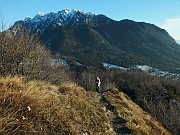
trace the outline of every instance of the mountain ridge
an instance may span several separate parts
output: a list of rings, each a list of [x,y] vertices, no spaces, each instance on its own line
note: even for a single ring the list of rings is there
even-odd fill
[[[54,24],[52,25],[57,26],[63,27],[70,23],[70,21],[71,21],[75,22],[72,24],[76,25],[77,21],[78,23],[80,18],[82,22],[83,21],[91,21],[91,19],[96,15],[92,13],[85,13],[79,10],[74,10],[67,9],[63,10],[58,12],[59,13],[51,12],[47,14],[43,14],[45,13],[40,12],[33,18],[27,17],[23,20],[15,22],[14,26],[21,24],[19,25],[23,25],[30,24],[31,25],[30,29],[33,31],[38,29],[36,28],[38,28],[42,31],[47,28],[50,24]],[[81,14],[79,17],[78,14]],[[41,27],[42,26],[44,27]]]
[[[39,33],[39,39],[54,53],[59,53],[65,59],[69,61],[76,61],[85,65],[90,66],[102,66],[101,63],[105,61],[121,66],[127,67],[130,65],[146,65],[164,70],[180,73],[178,67],[180,67],[180,47],[173,38],[169,35],[167,31],[158,27],[153,24],[142,22],[137,22],[127,19],[119,21],[116,21],[107,17],[104,15],[87,14],[78,10],[63,10],[57,13],[52,13],[45,15],[41,13],[37,16],[33,17],[36,21],[38,17],[43,18],[44,16],[47,20],[39,19],[38,23],[28,23],[34,19],[29,19],[25,21],[16,22],[12,28],[14,31],[18,30],[19,26],[29,30],[29,27],[31,33]],[[56,21],[48,20],[49,19],[47,16],[51,16],[53,15],[59,17],[54,17]],[[64,17],[65,23],[63,20]],[[59,23],[62,21],[63,23]]]

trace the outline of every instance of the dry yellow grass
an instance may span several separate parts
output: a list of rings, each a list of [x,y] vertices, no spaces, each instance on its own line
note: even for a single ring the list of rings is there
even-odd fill
[[[121,92],[120,92],[116,89],[111,89],[107,92],[106,92],[103,94],[106,99],[115,107],[120,117],[124,119],[126,122],[127,127],[132,130],[133,134],[142,135],[170,135],[170,133],[165,129],[156,121],[148,114],[145,112],[136,104],[125,94]]]
[[[29,133],[38,134],[72,134],[72,135],[85,133],[92,134],[105,134],[110,135],[112,134],[109,130],[110,123],[107,116],[105,111],[99,103],[95,93],[85,91],[82,87],[80,87],[73,83],[63,84],[58,85],[60,86],[55,86],[45,82],[33,81],[25,83],[19,78],[15,78],[8,79],[0,79],[0,134],[31,134]]]
[[[87,91],[72,82],[59,84],[58,86],[52,85],[46,82],[37,81],[23,82],[21,78],[14,77],[9,79],[1,78],[0,81],[0,134],[44,134],[42,135],[51,134],[82,135],[87,133],[89,135],[113,135],[115,132],[109,129],[112,127],[108,114],[104,108],[100,103],[96,93],[89,91]],[[123,93],[115,89],[111,89],[109,92],[105,92],[103,95],[116,109],[120,117],[122,117],[126,122],[127,126],[134,134],[141,135],[169,135],[170,133],[166,130],[157,122],[149,115],[141,109],[141,108],[131,101],[131,99]]]

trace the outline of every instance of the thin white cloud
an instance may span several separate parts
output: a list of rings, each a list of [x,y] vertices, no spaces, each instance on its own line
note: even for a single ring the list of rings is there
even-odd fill
[[[163,28],[168,31],[169,34],[176,40],[180,40],[180,17],[175,17],[177,18],[170,18],[166,19],[160,27]]]

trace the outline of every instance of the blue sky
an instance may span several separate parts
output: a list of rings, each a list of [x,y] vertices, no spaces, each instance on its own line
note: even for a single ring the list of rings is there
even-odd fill
[[[8,25],[12,25],[15,21],[20,20],[24,20],[25,17],[28,16],[32,18],[39,12],[47,13],[52,12],[56,12],[60,11],[64,9],[78,9],[85,12],[92,12],[96,14],[103,14],[113,19],[118,21],[124,19],[129,19],[140,22],[145,22],[154,24],[158,26],[167,30],[171,36],[177,40],[180,40],[180,0],[0,0],[0,12],[3,16],[5,21]]]

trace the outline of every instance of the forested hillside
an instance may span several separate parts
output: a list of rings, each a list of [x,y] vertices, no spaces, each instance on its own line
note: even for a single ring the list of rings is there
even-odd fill
[[[35,33],[41,42],[53,53],[59,53],[61,57],[69,62],[75,61],[88,66],[96,66],[101,67],[103,62],[107,62],[124,67],[127,67],[131,65],[147,65],[162,70],[169,71],[175,73],[180,73],[179,66],[180,68],[180,47],[173,38],[169,35],[167,31],[156,26],[145,22],[138,22],[131,20],[126,19],[118,21],[111,19],[104,15],[97,15],[90,13],[85,13],[81,11],[77,10],[70,10],[66,9],[55,13],[42,14],[38,14],[33,18],[27,18],[23,21],[17,21],[9,30],[11,33],[16,34],[23,29],[24,29],[30,33]]]

